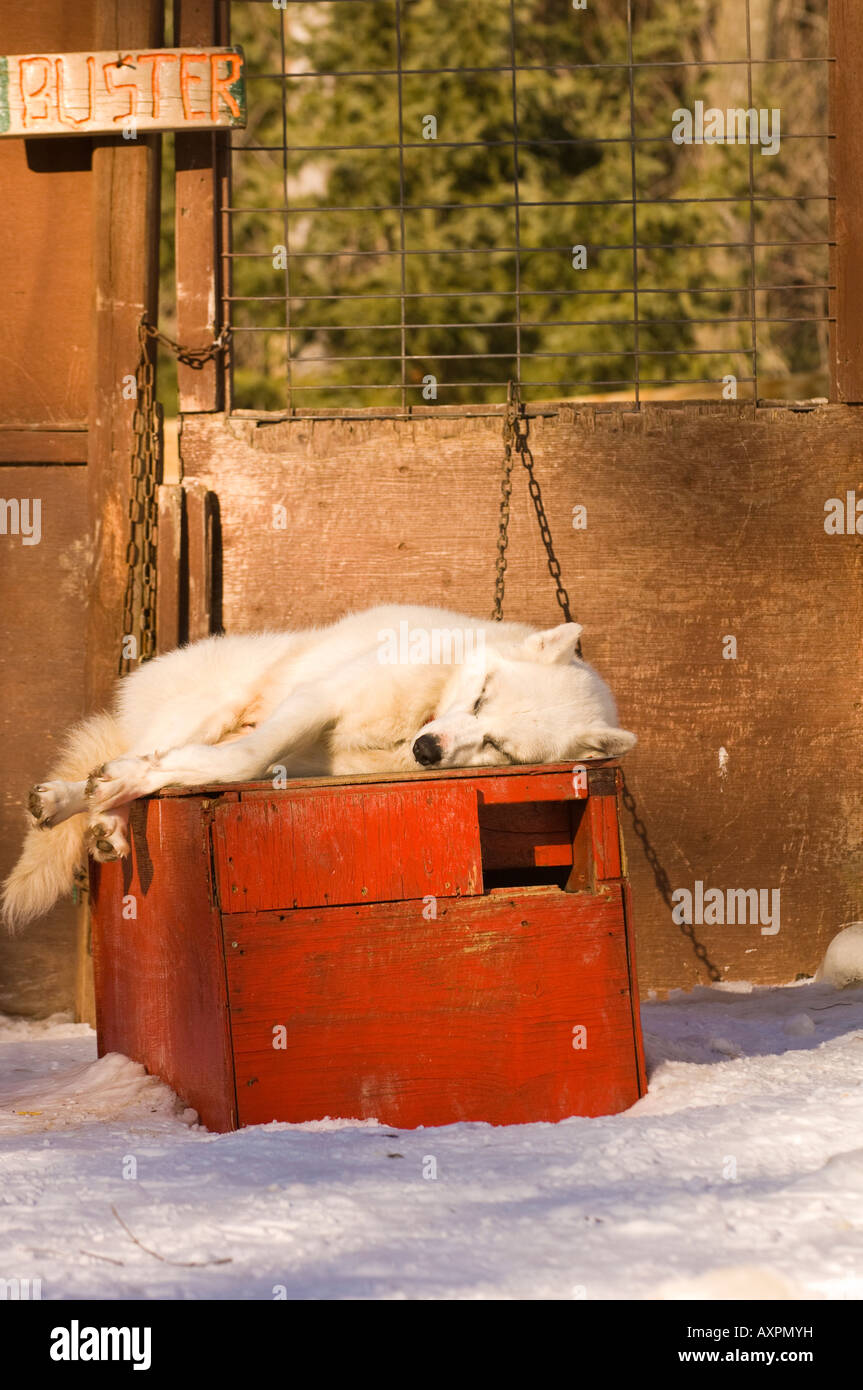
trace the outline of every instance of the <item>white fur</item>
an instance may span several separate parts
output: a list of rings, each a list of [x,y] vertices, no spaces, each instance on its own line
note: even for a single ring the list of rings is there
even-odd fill
[[[119,682],[113,714],[97,716],[74,730],[56,772],[30,794],[32,823],[21,858],[3,888],[3,913],[11,928],[44,913],[70,884],[88,849],[101,861],[129,853],[125,827],[130,801],[170,785],[193,786],[257,779],[277,767],[289,776],[418,771],[432,752],[434,768],[563,761],[622,754],[635,743],[634,735],[618,728],[614,699],[599,675],[574,655],[581,628],[568,623],[541,633],[525,624],[486,622],[434,608],[391,606],[351,614],[329,627],[298,632],[214,637],[160,656]],[[427,649],[401,646],[393,661],[391,635],[402,632],[432,639]],[[462,652],[453,644],[434,647],[435,634],[462,634]]]

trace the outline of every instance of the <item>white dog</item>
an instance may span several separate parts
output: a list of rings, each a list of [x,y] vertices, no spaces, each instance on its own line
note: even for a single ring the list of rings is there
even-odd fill
[[[71,884],[87,850],[101,863],[130,853],[126,833],[130,802],[169,786],[189,787],[259,778],[275,770],[283,776],[338,775],[520,763],[540,763],[620,755],[635,744],[635,735],[617,727],[616,705],[607,686],[593,669],[574,655],[581,629],[573,622],[540,632],[524,624],[485,622],[434,608],[392,606],[349,615],[330,627],[299,632],[213,637],[158,657],[119,682],[114,711],[92,717],[72,731],[57,770],[29,794],[31,824],[20,860],[3,886],[3,915],[11,928],[44,913]]]

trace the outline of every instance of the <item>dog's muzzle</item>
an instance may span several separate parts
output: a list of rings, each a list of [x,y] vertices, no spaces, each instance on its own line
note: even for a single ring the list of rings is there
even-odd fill
[[[413,756],[418,763],[424,766],[428,766],[440,763],[442,756],[442,747],[440,741],[435,735],[426,734],[419,737],[414,743],[412,749]]]

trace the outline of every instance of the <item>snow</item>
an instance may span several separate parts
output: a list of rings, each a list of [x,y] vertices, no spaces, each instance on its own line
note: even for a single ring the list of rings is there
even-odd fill
[[[271,1124],[224,1136],[204,1131],[164,1084],[116,1054],[97,1060],[93,1031],[59,1016],[42,1022],[0,1018],[0,1278],[42,1279],[42,1298],[268,1299],[287,1298],[440,1299],[785,1298],[860,1299],[863,1295],[863,989],[819,982],[769,989],[729,984],[646,1004],[642,1010],[651,1075],[649,1094],[623,1115],[503,1128],[474,1123],[396,1133],[373,1123],[328,1120],[304,1125]]]
[[[863,922],[851,922],[831,940],[816,977],[820,981],[825,981],[840,989],[852,984],[863,984]]]

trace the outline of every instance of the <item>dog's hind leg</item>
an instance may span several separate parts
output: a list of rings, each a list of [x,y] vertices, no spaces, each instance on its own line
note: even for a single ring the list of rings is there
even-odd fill
[[[167,786],[189,787],[248,780],[263,776],[272,764],[318,738],[335,717],[331,692],[321,685],[310,684],[297,690],[279,705],[271,717],[246,736],[221,744],[186,744],[161,753],[156,752],[142,756],[124,756],[110,761],[91,775],[87,783],[87,796],[92,818],[99,817],[139,797],[152,794]]]

